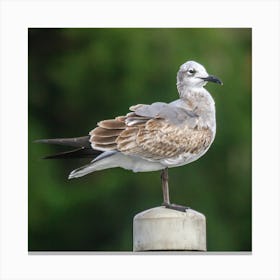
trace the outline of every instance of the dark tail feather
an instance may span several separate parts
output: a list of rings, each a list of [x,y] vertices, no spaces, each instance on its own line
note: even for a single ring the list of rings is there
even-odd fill
[[[89,141],[90,137],[91,136],[82,136],[84,137],[67,138],[45,139],[35,140],[34,142],[38,143],[53,144],[63,145],[72,147],[76,147],[77,149],[72,150],[63,152],[56,154],[44,157],[44,159],[59,159],[80,158],[90,158],[92,159],[101,154],[103,152],[92,149],[92,148]]]
[[[90,148],[91,146],[89,141],[90,137],[91,136],[82,136],[84,137],[66,138],[47,139],[41,139],[33,141],[37,143],[55,144],[68,146],[73,147],[79,147],[79,148],[83,147]]]
[[[56,154],[44,157],[43,159],[63,159],[80,158],[90,158],[92,159],[101,154],[102,152],[87,148],[80,148],[69,151],[63,152]]]

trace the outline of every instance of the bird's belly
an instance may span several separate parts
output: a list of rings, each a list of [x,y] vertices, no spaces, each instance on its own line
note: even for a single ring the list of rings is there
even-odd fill
[[[164,169],[167,166],[165,166],[161,163],[157,161],[152,161],[146,160],[142,158],[134,156],[130,156],[121,154],[118,154],[118,166],[128,170],[132,170],[134,172],[145,172],[156,171]]]

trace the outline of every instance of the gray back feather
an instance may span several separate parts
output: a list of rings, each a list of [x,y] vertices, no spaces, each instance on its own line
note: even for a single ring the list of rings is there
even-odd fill
[[[135,112],[137,115],[150,118],[162,118],[175,125],[185,124],[187,121],[190,127],[194,127],[197,121],[198,115],[192,111],[186,109],[162,102],[157,102],[150,105],[144,105],[136,109]]]

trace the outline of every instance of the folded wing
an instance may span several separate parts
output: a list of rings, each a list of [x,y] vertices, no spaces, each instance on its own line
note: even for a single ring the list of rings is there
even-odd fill
[[[131,112],[124,116],[118,117],[112,120],[105,120],[98,123],[98,127],[90,132],[90,141],[93,148],[102,151],[109,151],[116,150],[128,155],[140,157],[149,160],[155,161],[167,158],[173,158],[185,153],[198,153],[210,145],[212,137],[212,131],[206,127],[200,127],[197,125],[199,117],[195,112],[191,111],[165,103],[159,102],[149,105],[140,104],[130,107]]]

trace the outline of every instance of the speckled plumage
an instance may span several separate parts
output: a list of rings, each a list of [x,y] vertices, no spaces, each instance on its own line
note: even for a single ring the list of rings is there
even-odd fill
[[[164,162],[164,160],[171,158],[175,159],[181,155],[190,153],[196,155],[208,148],[214,136],[214,132],[207,126],[198,126],[199,118],[196,114],[185,113],[182,117],[180,124],[174,124],[169,118],[160,117],[160,110],[157,116],[151,117],[138,115],[135,113],[128,113],[126,116],[118,117],[114,120],[106,120],[99,123],[97,128],[90,132],[90,141],[93,148],[98,150],[109,151],[116,150],[126,155],[133,156],[137,156],[149,160],[155,160]],[[131,110],[139,109],[143,106],[148,105],[135,105]]]

